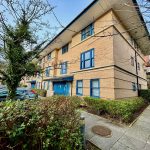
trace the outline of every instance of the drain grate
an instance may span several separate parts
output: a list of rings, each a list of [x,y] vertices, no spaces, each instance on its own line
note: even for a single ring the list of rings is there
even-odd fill
[[[96,125],[98,126],[93,126],[92,128],[92,132],[95,134],[105,137],[108,137],[106,138],[111,137],[112,131],[108,128],[104,126],[102,126]]]

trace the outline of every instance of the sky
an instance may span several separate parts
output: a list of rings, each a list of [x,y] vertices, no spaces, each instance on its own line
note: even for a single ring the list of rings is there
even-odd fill
[[[84,9],[94,0],[48,0],[51,5],[54,6],[55,6],[54,11],[59,20],[64,27],[70,23],[79,13],[83,11],[83,9]],[[53,15],[51,15],[49,20],[52,27],[58,27],[60,26],[58,22],[56,20]],[[58,28],[60,29],[56,31],[56,28],[55,31],[51,30],[55,34],[56,34],[62,30],[62,28]],[[150,26],[147,26],[149,31],[150,31]],[[138,0],[139,4],[141,0]],[[143,17],[147,20],[145,16]],[[149,17],[148,20],[149,22]]]
[[[93,0],[48,0],[51,5],[54,6],[54,10],[53,10],[58,19],[65,28],[78,14],[79,16],[79,13],[83,11]],[[50,31],[51,29],[52,37],[59,33],[63,28],[58,28],[57,30],[53,27],[60,27],[60,25],[56,19],[52,13],[49,17],[49,23],[51,26]]]
[[[50,5],[55,7],[54,8],[53,10],[56,15],[58,19],[65,28],[80,12],[82,12],[93,0],[46,0],[44,1],[48,1]],[[42,27],[41,30],[38,31],[38,33],[35,32],[41,41],[44,39],[48,38],[50,40],[55,36],[63,29],[58,22],[54,16],[53,13],[52,13],[45,16],[43,18],[44,22],[50,24],[46,27]],[[12,22],[12,20],[10,17],[12,15],[6,15],[8,18],[9,22]],[[19,1],[24,1],[28,2],[28,0],[21,0]],[[140,1],[142,0],[137,0]],[[150,27],[149,30],[150,32]],[[149,17],[148,19],[150,19]],[[10,23],[12,24],[14,23]],[[57,27],[59,28],[56,28]]]
[[[56,15],[64,26],[65,26],[71,22],[80,12],[90,4],[93,0],[49,0],[50,4],[53,4],[51,5],[55,6],[54,11]],[[53,18],[51,18],[53,22],[54,23],[58,24],[55,19],[54,21]]]

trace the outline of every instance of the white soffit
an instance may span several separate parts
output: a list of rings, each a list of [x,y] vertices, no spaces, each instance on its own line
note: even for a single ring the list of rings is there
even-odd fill
[[[72,22],[68,27],[69,28],[64,29],[64,31],[57,35],[46,47],[41,53],[41,55],[45,55],[51,51],[57,48],[60,48],[67,43],[71,41],[69,40],[77,33],[75,32],[79,32],[85,27],[91,23],[106,12],[111,9],[113,9],[121,21],[127,29],[132,37],[138,40],[136,40],[142,51],[148,51],[150,54],[150,41],[147,35],[148,33],[145,28],[141,19],[136,9],[132,0],[95,0],[96,2],[87,10],[85,9],[84,11],[86,12],[82,12],[82,15],[81,15],[76,18]]]

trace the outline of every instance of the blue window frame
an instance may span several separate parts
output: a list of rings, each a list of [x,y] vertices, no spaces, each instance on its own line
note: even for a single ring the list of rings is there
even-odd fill
[[[80,58],[81,56],[80,60],[81,58],[80,63],[80,69],[83,69],[90,68],[94,67],[94,49],[91,49],[91,50],[81,53],[81,54]]]
[[[85,28],[81,31],[81,40],[83,40],[90,36],[94,34],[94,24],[93,23],[91,24]]]
[[[138,63],[137,66],[138,70],[140,70],[140,63]]]
[[[69,52],[68,51],[69,44],[66,44],[66,45],[62,47],[62,54],[67,53],[65,52]]]
[[[61,64],[61,69],[60,73],[63,74],[67,74],[67,62],[65,62]]]
[[[132,90],[135,91],[137,90],[136,83],[132,82]]]
[[[43,89],[46,89],[46,82],[44,82],[44,86]]]
[[[134,57],[131,56],[131,65],[134,66]]]
[[[90,96],[93,97],[99,98],[100,96],[100,79],[91,79],[90,82]]]
[[[51,68],[50,66],[46,68],[45,72],[45,76],[48,77],[50,76],[50,72]]]
[[[83,94],[83,80],[77,80],[76,85],[76,94],[82,96]]]
[[[37,78],[40,78],[41,77],[40,72],[37,72]]]
[[[38,89],[41,89],[41,83],[39,81]]]
[[[51,89],[50,88],[50,81],[47,81],[47,90]]]
[[[50,52],[47,56],[47,60],[51,60],[51,54]]]

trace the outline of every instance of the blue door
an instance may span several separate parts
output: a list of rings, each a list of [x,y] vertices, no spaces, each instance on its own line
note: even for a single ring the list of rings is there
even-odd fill
[[[35,83],[31,83],[31,88],[35,88]]]
[[[62,95],[69,96],[70,94],[69,93],[70,89],[70,85],[69,82],[54,82],[53,85],[54,95]]]

